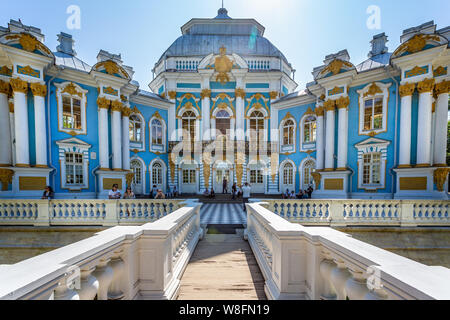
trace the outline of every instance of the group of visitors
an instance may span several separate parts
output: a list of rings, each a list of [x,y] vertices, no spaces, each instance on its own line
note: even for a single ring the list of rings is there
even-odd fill
[[[114,184],[112,188],[113,189],[109,191],[109,199],[112,200],[124,199],[125,200],[136,199],[136,197],[131,187],[127,187],[126,192],[122,195],[120,191],[119,192],[119,188],[118,184]]]
[[[307,190],[300,190],[298,194],[297,193],[296,195],[294,190],[290,191],[288,188],[284,194],[282,194],[283,199],[310,199],[312,198],[312,194],[314,191],[314,190],[311,185]]]

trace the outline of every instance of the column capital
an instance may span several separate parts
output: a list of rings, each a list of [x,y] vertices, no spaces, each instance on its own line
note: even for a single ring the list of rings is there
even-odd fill
[[[316,116],[319,117],[323,117],[324,115],[324,107],[320,106],[318,107],[316,107],[315,112]]]
[[[34,96],[43,97],[45,97],[47,94],[47,86],[44,84],[36,83],[32,83],[31,82],[30,87]]]
[[[97,102],[99,109],[109,109],[111,104],[111,101],[103,97],[99,97],[97,100]]]
[[[336,105],[338,109],[347,109],[350,103],[350,100],[348,96],[346,97],[341,97],[337,100],[336,101]]]
[[[131,109],[127,107],[123,107],[122,109],[122,113],[123,117],[131,117],[129,116],[133,113],[132,109]]]
[[[435,87],[435,94],[438,95],[442,94],[449,93],[450,89],[450,81],[448,80],[441,82],[436,84]]]
[[[176,98],[176,96],[177,92],[175,91],[169,91],[168,93],[169,97],[171,100],[175,100]]]
[[[274,99],[278,98],[279,94],[279,92],[277,91],[272,91],[269,93],[270,99],[274,100]]]
[[[121,102],[117,100],[113,100],[115,101],[111,101],[111,111],[114,112],[122,112],[123,108],[123,106],[122,102]]]
[[[408,84],[401,85],[399,88],[399,92],[401,97],[412,96],[415,90],[416,86],[416,84],[414,83],[406,83]]]
[[[324,102],[324,108],[327,112],[331,111],[335,111],[336,107],[336,101],[334,100],[328,100]]]
[[[417,88],[418,92],[421,93],[425,93],[432,92],[434,88],[435,83],[435,79],[424,79],[424,80],[418,83]]]
[[[235,91],[235,95],[238,99],[239,98],[245,99],[246,93],[244,89],[242,88],[236,88]]]
[[[10,91],[11,93],[11,88],[9,82],[3,81],[4,80],[0,80],[0,93],[2,94],[9,95]]]
[[[28,82],[25,81],[19,78],[14,78],[10,80],[10,84],[12,88],[13,92],[17,92],[26,94],[28,91]]]
[[[206,98],[211,98],[211,90],[209,89],[204,89],[202,90],[200,95],[202,100]]]

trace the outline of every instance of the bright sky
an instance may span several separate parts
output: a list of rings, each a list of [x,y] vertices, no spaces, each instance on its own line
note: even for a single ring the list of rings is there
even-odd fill
[[[225,0],[225,6],[232,18],[254,18],[267,28],[265,36],[283,52],[296,70],[296,80],[300,89],[304,88],[306,83],[312,80],[311,72],[314,67],[322,65],[325,55],[348,49],[352,63],[357,64],[365,60],[370,49],[370,41],[373,35],[384,32],[388,35],[390,52],[397,48],[402,30],[434,19],[439,29],[450,25],[450,0],[444,0],[249,0]],[[192,18],[211,18],[216,16],[222,0],[120,0],[15,0],[3,2],[0,12],[0,26],[6,26],[10,19],[21,19],[24,24],[41,28],[46,37],[46,43],[51,50],[55,50],[57,45],[57,34],[61,31],[74,35],[78,57],[91,65],[95,64],[98,51],[103,49],[113,53],[121,53],[125,64],[132,66],[135,71],[135,80],[139,81],[142,89],[148,90],[147,84],[152,80],[151,69],[162,54],[181,34],[180,27]],[[68,30],[66,22],[70,16],[65,12],[70,5],[78,5],[81,10],[81,28],[77,30]],[[368,29],[367,24],[370,15],[365,12],[371,4],[380,7],[381,19],[381,29]]]

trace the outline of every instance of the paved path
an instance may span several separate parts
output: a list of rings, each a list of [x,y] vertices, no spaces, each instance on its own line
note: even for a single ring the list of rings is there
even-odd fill
[[[266,298],[264,291],[264,279],[249,244],[243,240],[241,229],[241,235],[233,234],[221,234],[215,235],[207,234],[204,239],[200,241],[186,270],[182,278],[180,292],[178,300],[265,300]]]
[[[201,224],[208,224],[206,225],[214,224],[218,225],[223,224],[234,225],[238,225],[246,224],[247,218],[246,212],[244,213],[242,204],[203,204],[201,210]]]

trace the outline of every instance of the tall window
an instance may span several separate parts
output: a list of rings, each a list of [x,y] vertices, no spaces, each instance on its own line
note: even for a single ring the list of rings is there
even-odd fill
[[[306,118],[304,122],[304,129],[303,127],[304,133],[304,143],[312,143],[316,142],[316,133],[317,127],[316,118],[313,116],[309,116],[311,117]]]
[[[82,130],[81,117],[81,100],[76,98],[64,95],[62,98],[63,104],[63,129]]]
[[[187,111],[183,114],[182,119],[183,139],[190,141],[194,141],[195,137],[195,132],[196,116],[194,112],[190,111]]]
[[[132,170],[134,174],[133,181],[132,181],[134,185],[138,185],[142,184],[142,167],[140,162],[136,160],[135,160],[131,162],[131,170]]]
[[[183,184],[195,184],[196,182],[196,170],[183,170]]]
[[[83,154],[77,153],[65,153],[66,179],[66,185],[74,186],[79,185],[84,185],[83,162]]]
[[[315,162],[311,160],[309,160],[304,164],[303,171],[303,186],[304,188],[308,187],[314,183],[314,180],[311,174],[315,172]]]
[[[291,163],[288,163],[284,166],[283,171],[283,181],[285,185],[293,185],[294,183],[293,184],[294,169]]]
[[[136,115],[131,115],[133,116],[130,116],[129,130],[130,140],[132,142],[142,142],[142,122],[141,118]]]
[[[294,133],[295,125],[293,121],[294,120],[287,120],[284,125],[283,130],[283,145],[293,145],[294,143]]]
[[[152,136],[152,144],[158,146],[162,146],[163,144],[163,126],[160,120],[156,119],[154,119],[151,124]]]
[[[163,181],[162,176],[162,165],[159,163],[154,163],[152,169],[152,184],[155,185],[162,185]]]
[[[363,159],[363,184],[366,185],[381,184],[381,153],[367,153],[369,154],[364,154]]]
[[[226,135],[228,130],[230,130],[230,116],[228,112],[224,110],[220,110],[216,115],[216,130],[220,132],[219,134],[222,135]]]
[[[377,98],[369,99],[365,100],[364,105],[365,105],[364,112],[364,131],[378,130],[383,128],[383,97],[375,97]]]
[[[263,178],[263,174],[262,170],[251,170],[250,173],[250,184],[263,184],[264,182]]]

